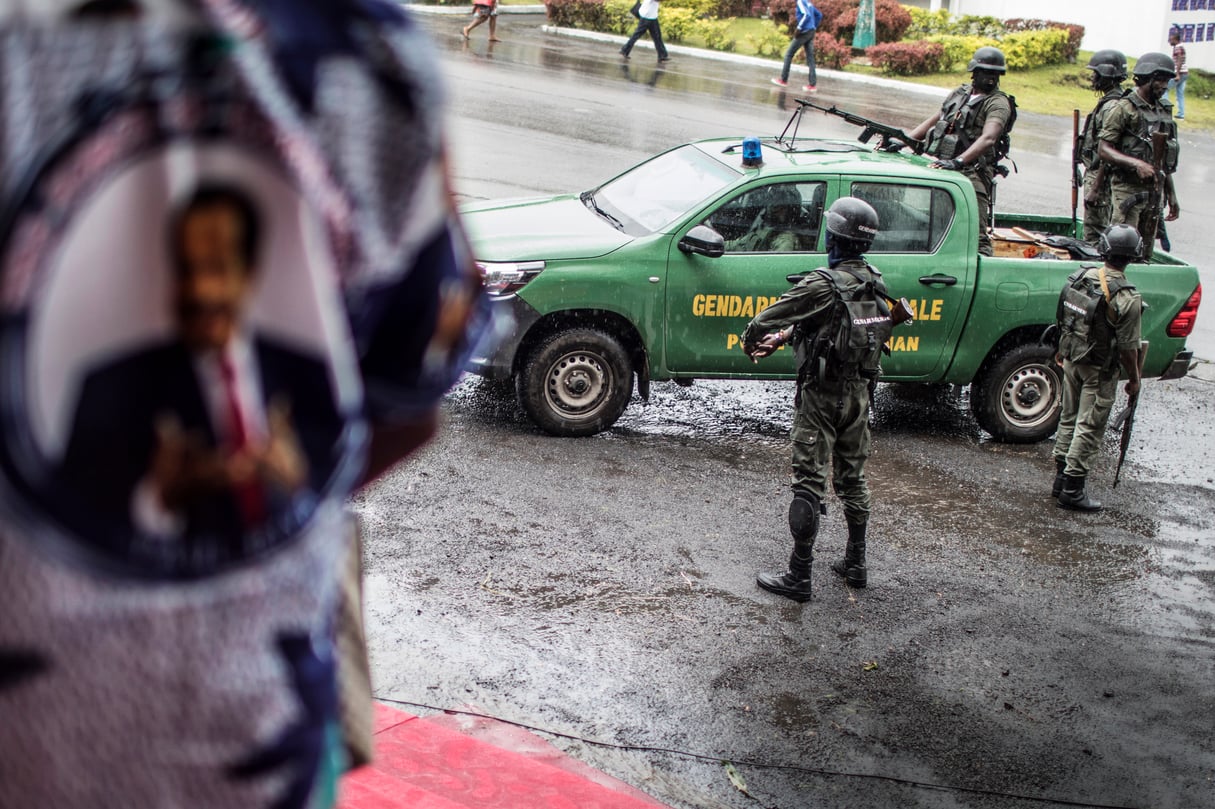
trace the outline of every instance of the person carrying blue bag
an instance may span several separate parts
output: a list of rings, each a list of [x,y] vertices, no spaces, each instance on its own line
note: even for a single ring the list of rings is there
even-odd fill
[[[803,92],[816,92],[816,68],[814,54],[814,41],[818,26],[822,19],[822,12],[816,8],[810,0],[797,0],[795,28],[794,35],[785,55],[780,78],[772,78],[772,83],[783,88],[787,85],[793,57],[799,49],[804,49],[808,72],[808,82],[803,88]]]

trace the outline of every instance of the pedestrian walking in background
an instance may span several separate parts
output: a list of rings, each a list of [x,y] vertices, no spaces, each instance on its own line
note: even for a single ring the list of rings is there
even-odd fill
[[[742,336],[743,351],[754,361],[770,355],[781,346],[792,341],[799,367],[792,432],[792,497],[787,517],[794,544],[786,573],[757,575],[757,584],[764,589],[799,602],[810,600],[812,559],[829,478],[842,503],[849,534],[844,557],[831,566],[852,587],[867,586],[866,535],[871,500],[863,469],[870,451],[869,416],[871,385],[880,372],[881,350],[891,332],[893,323],[881,274],[863,258],[878,232],[878,213],[867,203],[854,197],[842,197],[825,213],[828,267],[815,270],[761,312],[747,326]]]
[[[499,12],[497,0],[477,0],[473,6],[473,21],[462,29],[462,35],[465,40],[469,39],[471,31],[488,20],[489,24],[489,42],[496,42],[500,41],[496,36],[496,25]]]
[[[1141,376],[1138,353],[1140,348],[1142,297],[1128,281],[1124,272],[1129,263],[1137,259],[1144,247],[1139,232],[1126,224],[1115,224],[1100,237],[1098,248],[1106,264],[1102,267],[1083,267],[1071,276],[1060,294],[1060,344],[1057,359],[1063,370],[1062,410],[1053,452],[1057,470],[1052,491],[1060,507],[1091,513],[1103,507],[1086,494],[1086,479],[1101,445],[1116,393],[1120,367],[1127,377],[1126,394],[1133,398],[1139,393]]]
[[[1140,57],[1133,70],[1134,90],[1112,104],[1100,130],[1098,151],[1100,159],[1112,165],[1111,192],[1111,224],[1125,223],[1137,228],[1143,241],[1143,260],[1150,260],[1158,233],[1161,206],[1168,204],[1167,222],[1175,220],[1181,215],[1172,176],[1179,165],[1179,143],[1176,124],[1168,107],[1161,100],[1174,73],[1174,63],[1167,54],[1150,51]],[[1153,132],[1164,132],[1165,139],[1161,177],[1153,163],[1152,136]]]
[[[993,255],[990,231],[996,173],[1006,176],[1008,172],[998,163],[1007,153],[1009,145],[1008,134],[1015,120],[1015,100],[999,89],[1000,77],[1007,71],[1004,53],[997,48],[987,46],[977,49],[968,66],[973,82],[961,86],[947,97],[939,110],[907,134],[917,140],[927,139],[924,153],[936,157],[933,168],[961,171],[970,179],[975,190],[979,209],[979,253],[989,256]]]
[[[1128,91],[1121,84],[1128,77],[1127,59],[1120,51],[1106,49],[1095,52],[1085,68],[1092,71],[1091,87],[1100,97],[1094,108],[1086,117],[1080,139],[1078,159],[1084,168],[1083,187],[1084,210],[1083,239],[1095,246],[1110,223],[1110,167],[1098,158],[1099,134],[1111,103],[1124,96]]]
[[[660,0],[642,0],[637,8],[638,22],[637,27],[626,43],[621,49],[620,53],[626,59],[630,58],[630,53],[634,45],[641,36],[648,32],[654,44],[657,55],[657,62],[662,63],[668,61],[669,56],[662,38],[660,25],[658,20]]]
[[[806,92],[817,92],[816,67],[814,53],[814,39],[823,14],[809,0],[797,0],[794,34],[785,55],[780,78],[772,78],[773,83],[782,87],[787,86],[793,58],[799,49],[804,50],[808,71],[808,81],[802,90]]]
[[[1174,76],[1169,82],[1163,100],[1166,104],[1171,103],[1167,92],[1176,88],[1177,95],[1175,119],[1185,119],[1185,86],[1188,79],[1188,68],[1186,64],[1186,49],[1181,43],[1181,32],[1177,29],[1172,29],[1169,34],[1168,41],[1172,48],[1172,57],[1174,64]]]

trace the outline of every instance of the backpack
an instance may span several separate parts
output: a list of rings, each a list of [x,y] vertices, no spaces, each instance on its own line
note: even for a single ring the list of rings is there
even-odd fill
[[[831,314],[824,325],[806,338],[808,345],[802,371],[817,383],[863,379],[874,380],[879,376],[881,354],[894,326],[884,284],[877,269],[868,266],[874,278],[864,279],[845,265],[835,269],[819,268],[815,272],[830,284],[835,300]]]
[[[1115,335],[1108,322],[1108,306],[1113,297],[1122,289],[1135,289],[1130,285],[1114,279],[1107,279],[1108,297],[1099,279],[1085,278],[1089,270],[1096,269],[1098,265],[1083,265],[1072,273],[1060,293],[1057,305],[1056,322],[1060,330],[1059,352],[1062,357],[1073,362],[1105,367],[1117,359]]]

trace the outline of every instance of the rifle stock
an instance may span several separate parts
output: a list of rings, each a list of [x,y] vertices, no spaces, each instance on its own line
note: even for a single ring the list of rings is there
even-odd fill
[[[1113,483],[1115,489],[1120,481],[1120,474],[1129,446],[1139,396],[1137,392],[1135,395],[1129,398],[1126,406],[1111,422],[1112,429],[1116,430],[1121,429],[1119,457],[1117,463]],[[1141,341],[1137,354],[1137,359],[1140,380],[1142,380],[1142,370],[1149,345],[1149,341]]]

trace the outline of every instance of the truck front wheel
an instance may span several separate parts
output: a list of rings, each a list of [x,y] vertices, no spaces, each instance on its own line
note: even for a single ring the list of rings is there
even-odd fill
[[[553,435],[574,437],[592,435],[610,427],[623,413],[633,392],[633,371],[628,354],[617,339],[597,329],[575,328],[552,335],[530,352],[516,380],[516,392],[521,407],[540,428]]]
[[[1024,344],[1012,348],[988,362],[971,385],[971,409],[980,426],[998,440],[1011,443],[1031,443],[1047,439],[1055,430],[1061,409],[1062,378],[1060,370],[1054,361],[1053,346],[1039,344]]]

